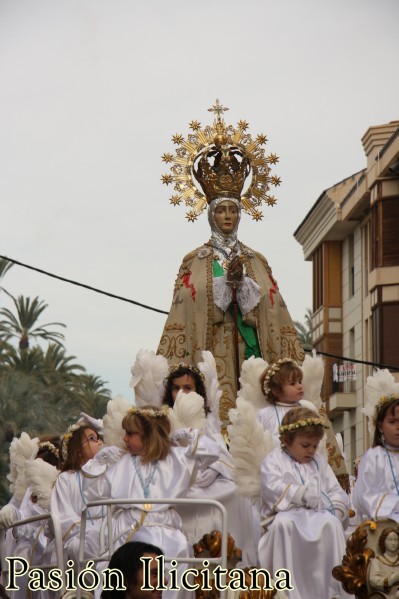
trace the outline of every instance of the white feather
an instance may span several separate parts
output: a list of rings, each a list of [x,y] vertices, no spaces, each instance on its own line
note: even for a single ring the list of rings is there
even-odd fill
[[[151,405],[158,408],[162,405],[162,401],[165,389],[164,382],[169,373],[169,367],[165,356],[157,355],[152,351],[141,349],[137,353],[135,362],[131,369],[132,375],[130,386],[133,387],[135,395],[135,403],[137,407],[142,407],[146,405]]]
[[[384,396],[395,395],[399,395],[399,383],[396,382],[393,376],[388,369],[376,369],[372,375],[368,376],[365,388],[365,393],[366,399],[364,407],[362,410],[368,419],[368,428],[371,439],[374,436],[376,407],[380,398]]]
[[[303,377],[302,383],[304,395],[304,398],[315,406],[316,410],[320,409],[322,405],[321,394],[321,390],[323,382],[324,372],[324,362],[321,356],[317,356],[314,350],[312,356],[307,354],[302,365]]]
[[[241,371],[240,382],[241,387],[238,392],[238,397],[243,398],[252,404],[256,411],[266,406],[266,399],[264,395],[260,381],[261,376],[268,366],[267,362],[261,358],[256,358],[252,355],[250,358],[243,362]]]
[[[220,432],[221,424],[219,416],[219,403],[222,395],[222,391],[219,386],[216,364],[214,357],[210,351],[202,351],[202,355],[203,361],[198,363],[198,368],[205,377],[205,387],[208,405],[211,411],[208,415],[209,424],[213,426],[208,427],[216,432]]]
[[[108,445],[113,445],[122,449],[125,449],[123,438],[125,434],[124,430],[122,427],[122,421],[131,406],[126,399],[121,396],[117,396],[108,402],[107,407],[107,414],[103,417],[104,429],[104,442]]]
[[[237,408],[229,410],[229,416],[232,424],[227,427],[230,440],[230,452],[233,459],[237,486],[240,493],[253,499],[260,497],[260,467],[262,462],[266,456],[273,448],[273,444],[272,437],[269,431],[264,431],[262,425],[256,420],[256,411],[253,405],[242,397],[237,398]]]
[[[33,438],[32,440],[26,432],[22,432],[19,438],[14,438],[10,445],[10,472],[7,477],[10,482],[10,490],[17,501],[22,501],[24,495],[27,487],[25,472],[25,466],[26,460],[35,458],[37,454],[39,438]]]
[[[37,459],[27,460],[25,467],[27,486],[30,486],[32,490],[32,494],[36,496],[39,506],[47,510],[50,506],[51,493],[59,472],[56,467],[39,458]]]
[[[183,428],[193,428],[203,430],[206,424],[206,419],[204,409],[204,398],[195,392],[185,393],[180,390],[177,395],[174,404],[173,409],[170,409],[168,416],[171,422],[172,428],[172,433]]]

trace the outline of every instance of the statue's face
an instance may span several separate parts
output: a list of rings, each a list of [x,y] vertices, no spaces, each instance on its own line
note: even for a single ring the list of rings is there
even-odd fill
[[[233,232],[237,223],[239,217],[238,208],[233,202],[227,200],[220,203],[217,207],[214,214],[214,218],[217,226],[220,231],[224,234],[228,234]]]
[[[396,532],[392,531],[387,536],[385,540],[385,546],[386,550],[388,550],[392,552],[397,552],[397,551],[399,547],[399,538]]]

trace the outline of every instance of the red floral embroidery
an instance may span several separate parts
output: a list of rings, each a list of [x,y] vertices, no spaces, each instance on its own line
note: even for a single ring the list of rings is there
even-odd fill
[[[273,295],[278,291],[278,287],[277,283],[271,274],[269,274],[269,278],[272,284],[272,287],[269,292],[270,300],[273,307],[274,304],[274,299]]]
[[[195,295],[196,293],[194,285],[190,282],[190,277],[192,273],[191,271],[186,272],[188,273],[183,274],[180,278],[182,282],[185,287],[191,290],[191,296],[193,301],[195,301]]]

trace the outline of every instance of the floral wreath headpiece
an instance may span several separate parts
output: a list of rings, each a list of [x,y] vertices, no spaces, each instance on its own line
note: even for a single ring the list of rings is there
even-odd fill
[[[205,382],[205,377],[203,373],[195,366],[182,362],[179,363],[171,366],[169,370],[170,374],[169,376],[179,369],[181,368],[185,368],[198,375],[203,382]]]
[[[127,413],[130,414],[148,416],[146,417],[160,418],[168,415],[169,411],[169,406],[165,405],[159,408],[139,408],[134,406],[129,409]]]
[[[264,377],[262,385],[263,385],[263,391],[265,396],[268,397],[270,390],[270,383],[271,379],[280,369],[283,364],[289,363],[296,364],[294,360],[290,358],[280,358],[274,363],[269,366],[266,371],[266,375]],[[261,378],[262,380],[263,375],[262,373]]]
[[[75,432],[81,428],[85,426],[89,426],[89,423],[85,421],[81,421],[80,423],[76,423],[69,426],[64,434],[61,439],[61,455],[64,462],[66,461],[68,453],[68,448],[69,442]]]
[[[48,441],[42,441],[44,442],[39,442],[38,447],[38,451],[42,450],[47,449],[57,457],[58,460],[59,456],[59,451],[55,446],[54,444]]]
[[[365,388],[365,402],[362,410],[368,419],[368,428],[370,439],[373,439],[376,425],[379,413],[383,407],[399,399],[399,382],[396,381],[388,369],[376,369],[373,374],[367,377]]]
[[[305,419],[301,419],[293,423],[279,426],[279,433],[290,432],[295,431],[299,429],[314,426],[321,426],[325,429],[330,428],[326,420],[319,418],[307,418]]]
[[[222,117],[223,113],[229,110],[216,100],[215,104],[207,110],[215,114],[213,125],[202,128],[198,121],[192,120],[189,125],[191,132],[186,139],[180,134],[173,135],[172,142],[178,146],[176,154],[164,153],[161,159],[167,164],[172,163],[171,174],[162,175],[162,183],[166,185],[172,184],[176,193],[170,197],[170,203],[175,206],[184,201],[189,210],[186,215],[189,222],[193,222],[213,200],[219,197],[239,199],[244,211],[252,216],[256,222],[264,217],[259,207],[265,202],[269,207],[277,203],[275,197],[268,194],[271,185],[279,187],[281,180],[278,176],[271,176],[271,165],[277,164],[279,157],[272,153],[267,156],[263,147],[267,142],[267,136],[259,133],[254,140],[247,131],[249,124],[241,119],[235,128],[231,125],[226,125]],[[251,182],[245,193],[241,195],[245,181],[251,174]],[[203,191],[198,188],[194,180],[199,184]]]

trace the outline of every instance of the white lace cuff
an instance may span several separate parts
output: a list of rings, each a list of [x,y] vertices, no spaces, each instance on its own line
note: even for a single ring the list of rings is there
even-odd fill
[[[232,291],[231,286],[227,283],[227,279],[226,274],[220,277],[213,277],[213,300],[216,305],[225,313],[229,306],[232,301]]]
[[[258,284],[254,280],[250,278],[245,276],[243,282],[242,286],[237,290],[237,299],[242,315],[244,316],[259,304],[261,295],[260,288]]]
[[[249,312],[258,305],[261,297],[260,288],[254,280],[246,276],[245,276],[237,291],[237,302],[243,316]],[[231,287],[227,282],[227,276],[223,275],[222,277],[214,277],[213,282],[213,302],[225,313],[232,301],[232,291]]]

